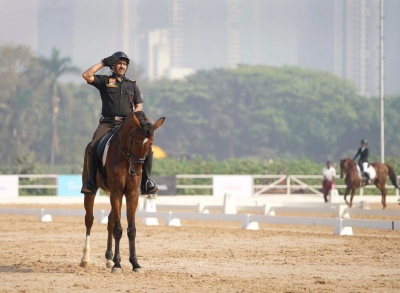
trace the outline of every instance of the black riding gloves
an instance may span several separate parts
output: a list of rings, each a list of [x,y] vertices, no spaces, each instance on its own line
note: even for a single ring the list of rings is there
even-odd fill
[[[112,67],[113,65],[119,61],[119,57],[115,56],[111,56],[107,57],[103,59],[102,60],[102,64],[103,62],[104,66]]]

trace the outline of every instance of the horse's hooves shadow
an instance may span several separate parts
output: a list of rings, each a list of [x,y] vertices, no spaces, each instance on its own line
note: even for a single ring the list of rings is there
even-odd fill
[[[122,268],[118,268],[114,267],[113,269],[112,267],[111,273],[122,273]]]
[[[10,265],[12,266],[0,266],[0,272],[3,273],[31,273],[35,272],[31,269],[17,266]]]
[[[90,265],[90,263],[86,262],[81,262],[80,265],[80,267],[84,268],[88,268]]]
[[[139,273],[144,273],[144,270],[141,268],[136,268],[132,270],[134,271],[132,272]]]

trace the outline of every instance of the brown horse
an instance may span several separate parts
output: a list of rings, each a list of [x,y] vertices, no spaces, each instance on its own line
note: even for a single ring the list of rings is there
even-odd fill
[[[341,175],[341,179],[346,174],[345,183],[347,186],[345,193],[344,198],[349,207],[352,207],[353,196],[354,196],[356,189],[361,187],[362,182],[359,176],[357,166],[350,158],[340,160]],[[381,201],[384,209],[386,208],[386,196],[387,192],[386,187],[386,181],[388,176],[395,187],[399,189],[397,182],[397,178],[395,173],[392,167],[388,164],[384,163],[374,162],[374,163],[369,164],[373,166],[376,172],[376,177],[370,181],[381,191],[382,199]],[[345,199],[351,190],[351,194],[350,203]],[[369,185],[367,183],[362,186]]]
[[[105,170],[109,188],[106,187],[99,171],[97,174],[97,180],[100,188],[110,193],[111,212],[108,217],[108,232],[107,249],[105,254],[107,261],[106,265],[109,269],[112,265],[112,272],[121,272],[121,260],[119,248],[123,230],[121,224],[121,214],[122,200],[125,193],[126,199],[127,217],[128,227],[127,231],[129,242],[130,261],[133,267],[133,271],[140,271],[140,267],[137,261],[135,245],[136,230],[135,223],[135,214],[138,205],[142,166],[146,155],[153,142],[154,136],[154,131],[162,125],[165,119],[164,117],[160,118],[153,125],[146,117],[140,122],[134,113],[125,119],[120,125],[110,142],[105,165]],[[84,201],[84,205],[86,212],[85,218],[86,234],[86,241],[83,250],[83,256],[81,260],[81,266],[86,268],[90,263],[90,233],[94,218],[93,215],[93,210],[95,194],[85,194]],[[84,165],[82,178],[84,183],[88,175],[85,163]],[[115,252],[113,257],[112,247],[113,237],[115,241]],[[86,157],[89,145],[86,148],[84,162],[86,162]]]

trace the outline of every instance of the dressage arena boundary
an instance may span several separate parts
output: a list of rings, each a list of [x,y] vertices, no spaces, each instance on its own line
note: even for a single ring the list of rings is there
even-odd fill
[[[322,197],[322,193],[320,192],[321,184],[311,184],[304,181],[310,180],[322,180],[322,175],[251,175],[253,182],[253,196],[281,194],[292,195],[299,194],[295,192],[301,191],[301,194]],[[55,190],[57,189],[58,175],[54,174],[16,174],[18,178],[28,180],[29,183],[19,180],[18,189],[21,190],[40,189],[47,190],[45,189]],[[207,183],[176,184],[176,188],[179,190],[190,189],[209,190],[211,195],[213,187],[212,181],[215,175],[211,174],[177,174],[175,177],[177,181],[184,179],[196,179],[211,180],[211,184]],[[359,196],[364,197],[364,189],[372,189],[377,190],[374,185],[369,185],[359,189]],[[32,183],[38,179],[44,179],[51,180],[46,183]],[[399,190],[395,189],[394,196],[397,202],[399,198]],[[341,184],[337,184],[335,188],[346,188],[346,185]],[[260,180],[269,181],[262,184],[256,183],[256,180]],[[390,184],[385,187],[390,190],[395,188]],[[400,176],[397,176],[397,180],[399,180]],[[337,177],[337,181],[342,180]]]
[[[258,223],[315,226],[329,226],[334,228],[333,233],[337,235],[353,235],[353,228],[362,228],[392,230],[400,230],[400,221],[390,221],[354,219],[350,219],[350,214],[375,215],[400,217],[400,211],[374,210],[370,210],[367,205],[363,208],[349,208],[345,205],[336,203],[297,203],[254,206],[236,206],[235,199],[226,194],[223,205],[205,205],[201,203],[194,205],[156,205],[156,199],[141,198],[139,204],[139,208],[136,213],[136,217],[141,219],[145,225],[158,225],[158,219],[163,219],[166,226],[181,226],[180,220],[221,221],[225,221],[240,222],[243,229],[254,230],[260,229]],[[39,209],[0,208],[0,214],[37,215],[40,221],[45,222],[52,222],[52,216],[66,216],[85,217],[85,210]],[[305,217],[291,216],[276,216],[275,212],[282,212],[331,214],[334,218]],[[107,224],[109,211],[103,210],[97,210],[93,213],[100,223]],[[161,209],[178,210],[191,210],[191,212],[177,212],[169,211],[163,212],[157,211],[157,207]],[[238,214],[237,211],[248,211],[257,212],[260,214]],[[122,210],[121,217],[126,217],[126,212]],[[210,214],[210,210],[216,212]]]

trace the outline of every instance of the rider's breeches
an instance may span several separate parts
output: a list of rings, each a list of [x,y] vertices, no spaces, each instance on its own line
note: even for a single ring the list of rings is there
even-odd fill
[[[360,168],[361,173],[363,173],[365,171],[363,167],[363,163],[367,161],[364,160],[360,160],[359,159],[358,164]]]
[[[112,128],[120,123],[119,121],[101,121],[96,130],[93,136],[92,140],[90,144],[89,153],[90,154],[94,156],[96,154],[95,147],[96,144],[99,139],[104,135],[109,132]]]

